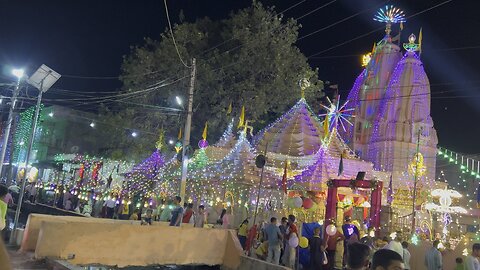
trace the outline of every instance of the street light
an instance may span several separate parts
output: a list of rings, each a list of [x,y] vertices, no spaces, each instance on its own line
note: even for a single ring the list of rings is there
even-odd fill
[[[137,132],[133,132],[131,133],[132,137],[137,137],[138,135],[138,133]]]
[[[53,111],[52,113],[51,111],[48,115],[50,116],[48,117],[53,117],[54,115]]]
[[[182,99],[178,96],[176,96],[175,99],[178,105],[182,106],[184,105],[182,105],[183,103]]]
[[[95,127],[95,123],[93,122],[91,122],[90,125],[91,128],[94,128]]]
[[[175,144],[174,143],[174,140],[171,139],[167,142],[171,145]]]
[[[22,69],[14,69],[13,68],[12,73],[19,81],[24,75],[24,70]]]
[[[22,69],[14,69],[13,68],[12,73],[16,78],[17,76],[17,83],[14,90],[12,95],[8,118],[6,127],[3,134],[3,142],[1,151],[0,156],[0,176],[1,176],[7,148],[8,144],[8,140],[10,136],[10,132],[13,120],[13,116],[16,103],[20,88],[21,80],[24,76],[24,70]],[[7,183],[9,183],[8,179],[7,178]]]
[[[10,235],[10,242],[11,244],[15,243],[16,239],[16,230],[18,226],[18,222],[20,213],[28,175],[27,171],[28,165],[33,148],[34,140],[37,127],[37,123],[39,118],[42,96],[44,92],[48,91],[53,84],[62,76],[47,66],[42,64],[28,80],[28,83],[38,89],[39,93],[37,99],[36,109],[32,124],[31,132],[29,140],[28,149],[26,154],[25,165],[25,174],[22,180],[20,192],[14,220],[13,228]],[[14,74],[23,76],[23,72],[17,71]]]

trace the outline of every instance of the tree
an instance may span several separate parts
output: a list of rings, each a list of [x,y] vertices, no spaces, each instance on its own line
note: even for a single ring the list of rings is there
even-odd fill
[[[255,1],[252,6],[231,14],[229,18],[219,21],[213,21],[208,18],[200,19],[193,23],[184,23],[174,26],[174,34],[179,54],[188,61],[193,58],[197,58],[197,75],[195,87],[192,135],[192,146],[200,139],[203,124],[208,121],[210,129],[210,138],[218,138],[229,122],[226,113],[228,106],[232,102],[235,114],[244,104],[247,111],[246,119],[254,121],[254,127],[258,130],[277,117],[300,98],[299,80],[306,78],[310,81],[310,86],[306,91],[306,100],[313,100],[322,94],[323,83],[317,79],[317,70],[313,70],[308,64],[306,58],[295,45],[300,25],[294,19],[286,19],[276,13],[273,8],[266,8]],[[175,110],[161,108],[146,114],[138,104],[160,105],[174,107],[175,95],[186,97],[189,80],[189,70],[179,60],[168,29],[157,40],[145,39],[145,45],[132,47],[130,54],[124,57],[121,78],[125,93],[140,93],[125,104],[127,109],[134,109],[131,118],[123,118],[123,122],[128,122],[154,132],[163,124],[167,135],[173,136],[183,124]],[[155,141],[152,137],[152,148]]]

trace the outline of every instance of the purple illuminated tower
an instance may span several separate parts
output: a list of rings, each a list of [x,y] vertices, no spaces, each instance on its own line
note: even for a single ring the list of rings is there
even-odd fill
[[[406,184],[411,187],[413,176],[411,171],[409,172],[408,166],[415,158],[418,139],[420,139],[420,146],[419,151],[423,156],[426,173],[420,181],[425,185],[430,185],[435,179],[435,166],[436,148],[438,141],[437,136],[430,113],[430,84],[422,63],[416,52],[418,48],[415,43],[415,35],[410,35],[410,42],[404,45],[407,51],[396,67],[392,74],[385,96],[381,101],[377,116],[373,126],[373,131],[369,145],[369,159],[374,162],[376,168],[392,172],[394,189]]]

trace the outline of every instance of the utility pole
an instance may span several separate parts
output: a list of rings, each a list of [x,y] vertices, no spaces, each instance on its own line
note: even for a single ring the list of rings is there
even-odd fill
[[[14,244],[16,241],[16,232],[18,225],[20,214],[22,206],[25,189],[26,184],[28,175],[28,165],[33,148],[39,115],[41,106],[41,102],[42,98],[44,92],[48,91],[51,86],[62,76],[44,64],[28,79],[28,84],[35,86],[39,90],[39,94],[37,98],[36,110],[33,119],[32,125],[32,129],[29,140],[28,150],[26,155],[25,166],[25,171],[24,176],[22,180],[21,187],[18,200],[17,205],[13,227],[10,236],[10,244]]]
[[[7,148],[8,146],[8,142],[9,138],[14,115],[14,111],[17,100],[17,97],[19,93],[20,87],[21,77],[19,77],[12,96],[11,101],[7,123],[7,125],[4,131],[3,136],[4,136],[3,141],[0,157],[0,176],[1,176]]]
[[[25,190],[26,183],[28,175],[28,165],[33,148],[38,119],[41,106],[41,100],[43,93],[41,89],[37,99],[36,109],[32,124],[32,131],[30,135],[28,149],[26,156],[25,167],[25,171],[22,183],[21,184],[21,188],[17,204],[14,221],[14,225],[10,237],[10,244],[15,243],[16,239],[16,230],[18,226],[18,223]]]
[[[412,211],[412,222],[411,233],[413,234],[415,233],[416,213],[415,207],[416,205],[416,199],[417,189],[416,191],[417,186],[419,170],[420,146],[420,138],[423,127],[420,127],[417,137],[416,154],[416,164],[414,180],[413,194]]]
[[[194,88],[196,76],[196,60],[197,59],[193,58],[191,68],[190,83],[188,95],[188,101],[187,114],[184,131],[183,145],[182,150],[182,171],[181,176],[180,195],[182,202],[185,202],[186,184],[187,175],[188,171],[188,164],[186,154],[187,148],[190,144],[191,123],[192,119],[193,109],[193,100]]]

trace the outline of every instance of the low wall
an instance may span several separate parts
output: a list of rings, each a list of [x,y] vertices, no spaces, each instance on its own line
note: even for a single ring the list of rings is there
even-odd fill
[[[54,222],[50,221],[41,221],[39,236],[34,256],[39,260],[46,257],[67,260],[72,263],[81,265],[96,264],[124,267],[129,265],[142,266],[163,264],[189,265],[187,264],[223,265],[229,269],[236,269],[240,263],[240,245],[233,231],[212,229],[203,229],[187,227],[152,226],[133,226],[129,224],[120,224],[95,222],[68,222],[62,221]]]
[[[40,230],[41,223],[44,221],[59,222],[65,222],[96,223],[103,223],[130,224],[140,224],[140,221],[120,220],[107,219],[93,218],[84,217],[66,216],[56,216],[40,214],[30,214],[27,221],[22,242],[20,249],[22,251],[34,251],[37,244],[38,237]]]

